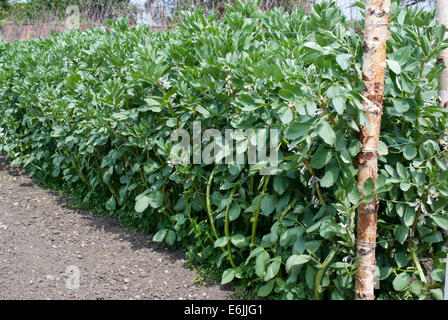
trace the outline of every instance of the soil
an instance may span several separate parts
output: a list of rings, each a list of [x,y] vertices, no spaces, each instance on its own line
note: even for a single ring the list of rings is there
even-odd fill
[[[195,279],[198,273],[185,267],[185,254],[152,241],[150,235],[122,227],[117,219],[100,215],[94,212],[75,209],[70,205],[70,201],[55,191],[45,189],[36,181],[27,176],[22,169],[10,166],[2,155],[0,155],[0,299],[6,300],[17,299],[49,300],[60,299],[154,299],[159,300],[230,299],[229,295],[233,292],[230,287],[223,287],[217,284],[200,285]]]

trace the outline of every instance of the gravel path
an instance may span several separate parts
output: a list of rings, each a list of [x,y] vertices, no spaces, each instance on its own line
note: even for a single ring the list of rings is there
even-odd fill
[[[117,219],[101,216],[92,212],[69,208],[69,201],[63,198],[55,191],[42,189],[34,180],[25,175],[22,170],[8,165],[4,157],[0,155],[0,299],[189,299],[229,299],[230,290],[217,285],[200,286],[193,281],[197,274],[184,266],[185,257],[182,253],[153,242],[150,236],[121,227]]]

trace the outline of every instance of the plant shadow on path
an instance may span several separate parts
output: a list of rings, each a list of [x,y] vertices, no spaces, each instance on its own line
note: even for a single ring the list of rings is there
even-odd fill
[[[0,171],[6,171],[10,176],[17,177],[26,176],[30,181],[20,183],[19,186],[26,188],[35,188],[36,186],[48,193],[56,197],[55,202],[63,208],[70,210],[83,217],[84,220],[87,221],[96,228],[115,235],[121,241],[128,241],[132,246],[132,250],[138,250],[144,248],[150,248],[162,252],[170,251],[168,257],[171,262],[184,258],[184,254],[180,251],[172,249],[164,245],[151,241],[150,237],[151,236],[141,231],[134,231],[129,228],[123,227],[119,220],[119,219],[101,214],[91,210],[77,208],[78,204],[77,202],[67,196],[61,195],[61,193],[50,188],[44,185],[39,181],[28,176],[25,170],[19,166],[11,166],[3,156],[0,156]]]
[[[159,274],[155,275],[156,280],[164,284],[168,282],[167,288],[176,285],[176,281],[192,279],[186,288],[176,288],[177,291],[185,289],[183,293],[188,300],[188,291],[193,287],[206,297],[213,299],[228,299],[233,289],[230,285],[223,286],[209,281],[194,281],[195,277],[202,277],[201,270],[188,270],[185,262],[186,258],[183,252],[152,241],[152,236],[139,230],[135,231],[124,226],[117,218],[100,214],[92,210],[80,209],[76,201],[63,195],[59,192],[45,186],[35,179],[29,177],[21,166],[11,166],[4,155],[0,154],[0,184],[10,184],[7,190],[11,193],[27,195],[22,198],[25,202],[32,198],[37,191],[46,198],[35,207],[34,215],[38,214],[40,219],[49,227],[54,226],[58,229],[61,221],[65,225],[61,233],[69,234],[74,231],[79,230],[79,238],[75,244],[79,243],[83,240],[90,241],[87,229],[96,234],[97,230],[99,235],[107,234],[102,245],[115,252],[113,259],[118,261],[105,261],[98,250],[89,252],[92,259],[106,263],[110,266],[121,264],[126,261],[140,264],[150,255],[146,268],[156,269]],[[0,188],[0,196],[8,197],[7,192]],[[63,212],[57,218],[57,224],[54,215],[58,210]],[[74,225],[70,223],[75,217],[78,222]],[[45,248],[46,244],[42,243],[40,247]],[[51,259],[55,259],[54,255],[49,259],[51,264]],[[12,212],[21,218],[19,213]],[[81,260],[85,263],[93,263]],[[39,246],[39,242],[34,245]]]

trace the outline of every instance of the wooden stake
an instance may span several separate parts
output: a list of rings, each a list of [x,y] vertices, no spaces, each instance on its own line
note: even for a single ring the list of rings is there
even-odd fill
[[[391,0],[366,0],[364,41],[363,46],[364,53],[363,58],[363,79],[366,85],[366,90],[362,93],[372,104],[364,103],[364,112],[368,120],[369,126],[360,125],[360,140],[362,144],[362,149],[358,156],[358,186],[362,195],[365,181],[371,177],[376,184],[378,168],[378,155],[377,151],[379,141],[385,82],[386,60],[386,43],[388,35],[388,30]],[[378,209],[380,200],[376,197],[372,202],[359,205],[358,210],[357,254],[359,261],[356,278],[356,300],[374,300],[374,286],[376,267],[375,253]]]
[[[439,75],[439,93],[438,93],[441,104],[443,105],[448,102],[448,69],[446,69]],[[443,24],[448,27],[448,1],[444,0],[436,0],[436,17],[439,23]],[[441,54],[439,58],[448,66],[448,49],[444,49]],[[448,34],[445,34],[445,38],[447,38]]]
[[[438,95],[440,100],[440,104],[446,108],[448,105],[448,67],[439,75],[439,86]],[[448,0],[436,0],[436,16],[438,23],[443,24],[448,27]],[[447,241],[446,252],[447,250],[446,268],[446,272],[444,294],[444,300],[448,300],[448,243]],[[448,66],[448,49],[444,49],[441,53],[439,58],[445,63],[445,66]],[[445,40],[448,36],[448,31],[445,35]]]

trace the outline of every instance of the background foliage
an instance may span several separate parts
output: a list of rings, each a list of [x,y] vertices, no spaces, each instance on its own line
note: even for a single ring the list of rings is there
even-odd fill
[[[124,19],[112,24],[112,31],[103,28],[85,32],[66,32],[49,39],[0,44],[0,149],[18,164],[23,164],[32,175],[70,189],[88,203],[154,235],[154,240],[185,248],[193,261],[205,262],[222,270],[222,283],[232,282],[241,290],[249,288],[262,297],[289,299],[349,299],[354,297],[356,208],[363,201],[372,201],[374,185],[370,179],[364,187],[366,197],[361,199],[356,183],[359,125],[367,123],[361,105],[364,86],[361,72],[363,39],[333,4],[316,5],[309,16],[302,9],[286,13],[278,9],[267,12],[258,10],[257,2],[229,7],[220,21],[201,10],[183,15],[183,24],[168,32],[153,33],[144,27],[129,28]],[[377,190],[381,202],[379,219],[377,255],[380,281],[379,299],[442,298],[445,256],[442,232],[447,229],[448,174],[446,169],[448,113],[437,104],[437,76],[445,66],[437,63],[437,56],[448,44],[443,38],[445,29],[434,23],[434,12],[400,8],[394,1],[388,46],[387,74]],[[277,128],[282,132],[279,170],[275,176],[261,176],[258,171],[265,165],[173,165],[168,159],[173,144],[169,139],[172,130],[180,127],[190,131],[194,120],[200,120],[204,128],[226,129]],[[432,267],[424,270],[420,262],[426,259]]]
[[[78,6],[85,22],[89,21],[102,22],[108,19],[115,19],[119,17],[127,17],[135,14],[133,7],[129,5],[129,0],[27,0],[29,1],[19,3],[9,4],[2,13],[0,12],[0,18],[6,22],[21,23],[26,23],[57,22],[64,22],[67,15],[66,12],[67,7],[74,5]],[[1,0],[4,2],[7,3],[5,0]],[[2,6],[0,5],[0,10]]]
[[[4,0],[0,0],[0,22],[25,23],[29,23],[38,24],[44,22],[55,22],[54,20],[63,20],[66,16],[66,8],[70,5],[78,5],[83,17],[87,21],[102,24],[108,19],[115,19],[119,17],[130,17],[135,20],[137,12],[133,2],[129,0],[29,0],[22,2]],[[233,0],[141,0],[141,2],[147,2],[145,6],[148,10],[153,6],[152,14],[156,15],[165,27],[178,22],[181,17],[178,12],[195,10],[199,7],[203,7],[208,11],[218,12],[222,16],[226,10],[226,5],[234,5],[237,3]],[[309,13],[315,0],[261,0],[259,8],[268,11],[276,8],[281,7],[290,12],[290,11],[301,8]],[[400,4],[404,6],[411,6],[424,3],[429,8],[434,8],[434,0],[402,0]],[[336,3],[342,7],[349,8],[353,7],[355,0],[340,0]],[[175,8],[168,17],[165,11],[172,11],[166,8]]]

